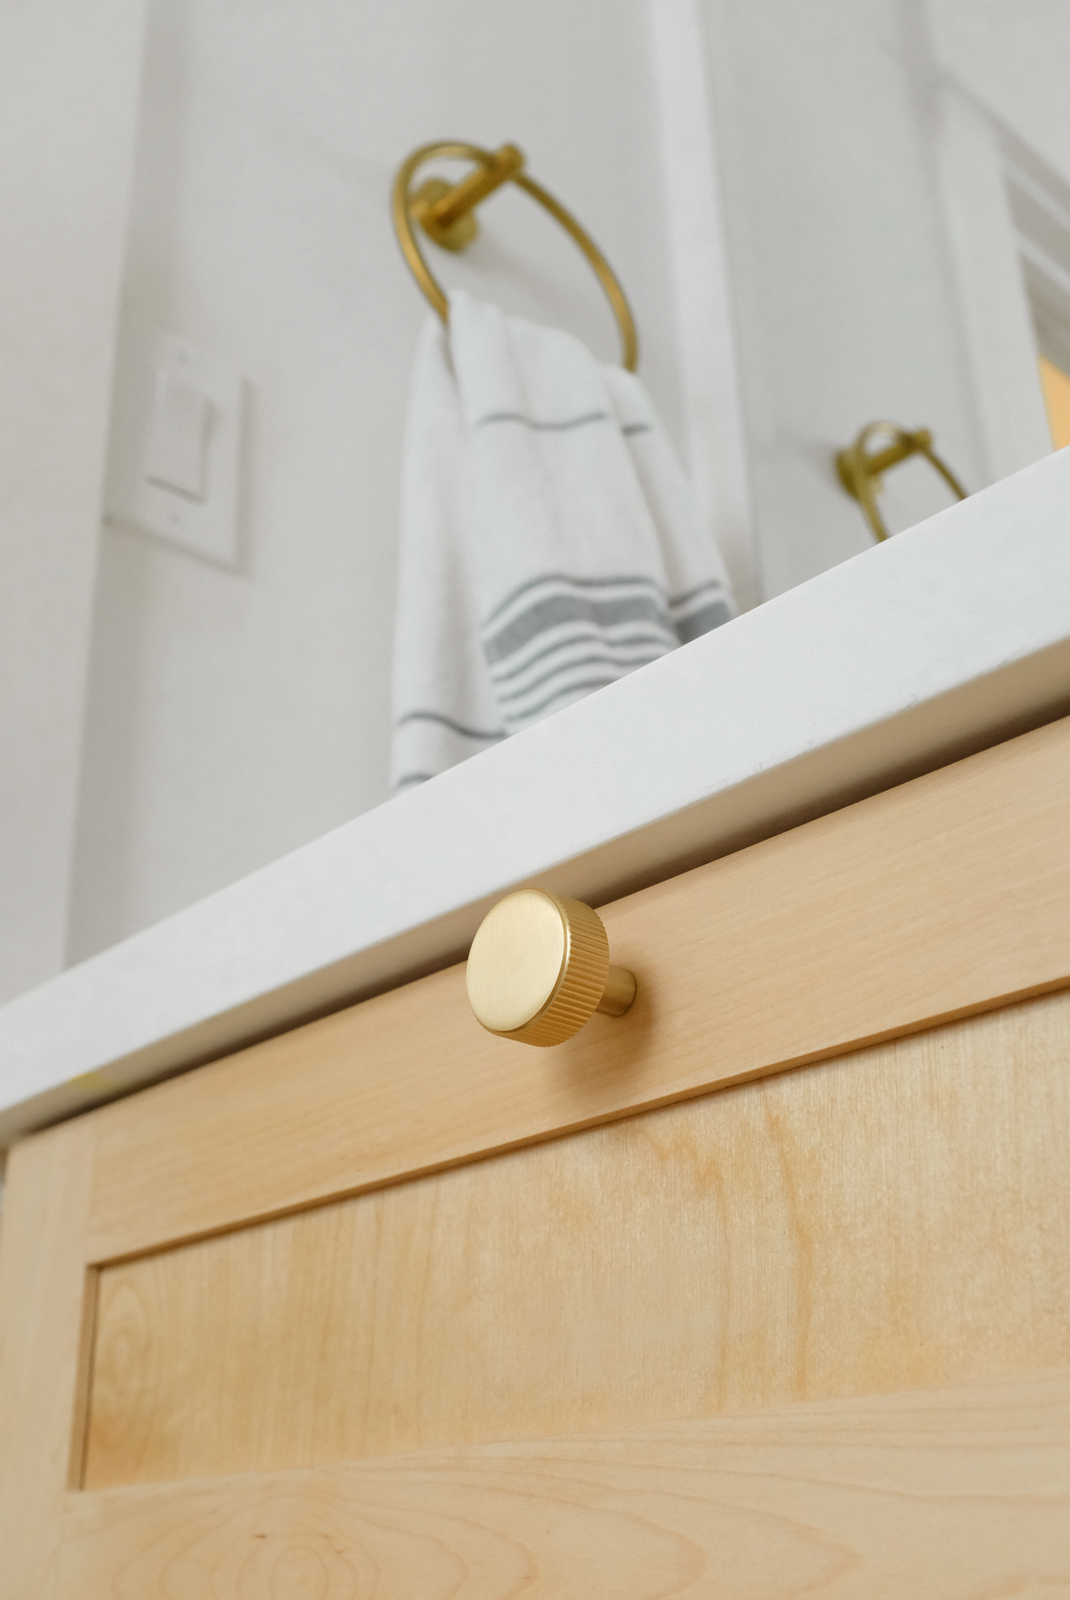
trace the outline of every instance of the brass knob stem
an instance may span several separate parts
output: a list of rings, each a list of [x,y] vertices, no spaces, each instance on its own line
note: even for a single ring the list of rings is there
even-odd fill
[[[613,1016],[621,1016],[627,1012],[634,1000],[637,986],[635,977],[628,969],[610,964],[604,992],[596,1008],[598,1012]]]
[[[472,944],[467,967],[467,989],[474,1014],[484,1028],[500,1036],[539,1046],[556,1045],[575,1035],[596,1010],[618,1017],[627,1011],[635,997],[636,983],[632,972],[609,964],[608,936],[598,914],[580,902],[535,889],[518,891],[498,903],[484,919]]]

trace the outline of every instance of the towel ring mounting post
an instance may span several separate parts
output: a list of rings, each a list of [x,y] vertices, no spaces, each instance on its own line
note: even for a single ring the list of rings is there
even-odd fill
[[[930,429],[922,428],[910,431],[888,421],[875,421],[862,428],[852,445],[837,453],[835,461],[840,482],[846,492],[859,501],[870,528],[878,541],[885,541],[889,536],[876,502],[882,472],[919,453],[928,460],[960,500],[968,498],[968,492],[933,449],[933,437]],[[869,446],[884,436],[890,441],[884,449],[869,454]]]
[[[448,298],[429,268],[415,237],[414,221],[439,246],[454,251],[463,250],[478,232],[473,208],[506,182],[514,182],[547,210],[581,249],[602,285],[620,330],[623,367],[634,372],[638,359],[638,340],[633,317],[622,287],[601,251],[575,218],[556,199],[523,170],[525,157],[515,145],[505,144],[496,153],[458,140],[422,145],[405,160],[396,175],[393,192],[393,216],[400,247],[421,290],[444,322],[448,319]],[[412,183],[421,165],[434,158],[471,160],[475,168],[457,184],[451,185],[441,178],[429,178],[413,192]]]

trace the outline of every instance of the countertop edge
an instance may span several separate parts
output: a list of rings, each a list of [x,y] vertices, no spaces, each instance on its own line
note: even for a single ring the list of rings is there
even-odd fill
[[[515,885],[544,882],[597,904],[714,858],[1070,712],[1070,451],[1063,452],[814,579],[417,790],[378,809],[0,1007],[0,1147],[44,1125],[460,959],[488,904]]]

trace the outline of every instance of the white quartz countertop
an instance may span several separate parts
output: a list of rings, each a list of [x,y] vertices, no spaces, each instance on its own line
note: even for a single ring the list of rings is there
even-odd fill
[[[487,906],[514,886],[543,883],[596,905],[1070,712],[1070,449],[1052,457],[749,613],[455,769],[356,820],[0,1008],[0,1148],[31,1129],[460,959]]]

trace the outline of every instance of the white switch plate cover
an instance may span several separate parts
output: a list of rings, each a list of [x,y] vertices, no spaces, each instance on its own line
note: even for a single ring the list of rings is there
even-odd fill
[[[207,457],[211,434],[217,413],[216,408],[201,387],[189,381],[183,373],[168,364],[157,372],[142,475],[152,482],[200,503],[207,499]]]
[[[238,564],[244,381],[237,367],[175,335],[128,327],[117,362],[105,507],[106,520],[153,534],[199,557],[234,569]],[[160,417],[153,400],[169,377],[205,397],[209,407],[204,449],[203,498],[150,478],[161,442],[150,437],[154,416]]]

